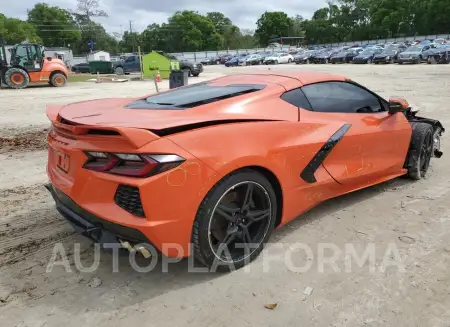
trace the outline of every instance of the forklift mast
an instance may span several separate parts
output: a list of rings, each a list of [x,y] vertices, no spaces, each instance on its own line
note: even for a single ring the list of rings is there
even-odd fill
[[[8,65],[7,60],[5,47],[5,43],[3,39],[1,37],[0,40],[0,70],[5,69]]]

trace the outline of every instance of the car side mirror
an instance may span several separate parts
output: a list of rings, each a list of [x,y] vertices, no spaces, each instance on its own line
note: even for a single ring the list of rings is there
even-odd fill
[[[391,97],[389,100],[389,114],[393,114],[406,111],[409,107],[409,103],[404,99],[399,97]]]

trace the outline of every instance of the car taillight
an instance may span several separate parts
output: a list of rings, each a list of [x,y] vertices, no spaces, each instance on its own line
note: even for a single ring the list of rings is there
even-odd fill
[[[177,155],[169,154],[138,154],[116,153],[96,152],[86,151],[85,154],[87,155],[88,159],[84,165],[83,168],[95,171],[134,177],[148,177],[174,168],[183,163],[185,159]]]

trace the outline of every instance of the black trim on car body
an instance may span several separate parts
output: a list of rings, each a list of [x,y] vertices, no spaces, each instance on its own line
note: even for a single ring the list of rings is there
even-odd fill
[[[342,138],[352,126],[351,124],[344,124],[341,128],[334,133],[320,149],[312,159],[303,170],[300,175],[303,180],[308,183],[313,183],[317,182],[317,181],[314,175],[317,170],[326,158],[336,145]]]

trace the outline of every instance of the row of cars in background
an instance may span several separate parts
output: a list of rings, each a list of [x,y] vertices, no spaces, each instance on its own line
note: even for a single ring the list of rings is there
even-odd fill
[[[216,57],[208,58],[201,61],[202,65],[223,64],[227,67],[238,66],[248,66],[252,65],[273,64],[277,64],[294,63],[294,57],[292,53],[286,52],[271,52],[261,51],[248,54],[244,53],[233,55],[228,54]]]
[[[417,63],[425,62],[432,63],[449,63],[450,59],[450,43],[443,39],[438,39],[434,40],[427,40],[397,43],[397,42],[369,45],[358,45],[337,47],[303,48],[292,49],[289,51],[273,52],[263,51],[251,53],[229,54],[207,58],[200,62],[204,65],[224,64],[226,67],[268,64],[283,64],[287,63],[306,64],[313,63],[317,64],[358,63],[362,64]]]
[[[400,64],[407,63],[414,63],[418,64],[423,62],[432,63],[449,63],[450,57],[450,44],[445,42],[436,42],[436,40],[425,40],[419,42],[409,43],[392,43],[360,46],[358,45],[335,48],[326,48],[306,50],[302,53],[297,54],[294,58],[294,62],[297,64],[319,63],[324,64],[330,63],[334,64],[341,63],[368,64],[382,64],[396,63]]]

